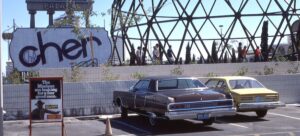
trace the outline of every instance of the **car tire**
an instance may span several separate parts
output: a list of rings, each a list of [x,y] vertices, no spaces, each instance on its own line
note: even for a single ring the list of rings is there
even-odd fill
[[[213,123],[214,121],[215,123],[215,118],[210,118],[206,120],[203,120],[203,125],[207,126],[208,125],[212,125]]]
[[[127,118],[128,116],[128,112],[127,108],[123,107],[121,107],[121,118]]]
[[[154,127],[155,126],[157,125],[157,119],[152,117],[148,117],[148,119],[150,126]]]
[[[256,113],[258,118],[261,118],[266,116],[267,112],[267,110],[257,110]]]

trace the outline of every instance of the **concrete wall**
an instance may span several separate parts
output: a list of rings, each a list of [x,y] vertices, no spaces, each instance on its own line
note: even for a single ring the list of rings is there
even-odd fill
[[[168,75],[172,75],[171,71],[177,68],[177,70],[181,70],[183,75],[190,76],[202,77],[206,77],[209,75],[220,75],[218,76],[227,75],[237,75],[238,73],[245,72],[245,75],[264,75],[272,70],[274,75],[290,74],[293,70],[295,74],[300,72],[300,62],[261,62],[259,63],[231,63],[209,64],[200,64],[178,65],[157,65],[135,66],[107,67],[103,65],[99,67],[95,67],[81,68],[78,70],[72,72],[70,68],[60,69],[44,69],[39,71],[40,76],[60,76],[64,77],[64,80],[69,82],[72,81],[72,74],[74,78],[77,75],[76,81],[86,82],[103,81],[108,80],[108,78],[114,77],[118,80],[135,80],[134,76],[131,75],[137,73],[145,76]]]
[[[64,83],[64,114],[67,116],[72,116],[93,115],[114,113],[118,113],[120,110],[112,105],[112,94],[113,90],[122,90],[127,91],[128,88],[133,85],[137,81],[131,80],[133,81],[121,81],[99,82],[73,83]],[[7,120],[16,119],[21,119],[28,118],[29,112],[29,98],[28,83],[23,85],[4,85],[4,110],[8,113],[3,117]],[[282,75],[260,76],[254,76],[267,87],[274,90],[278,91],[280,95],[280,100],[286,103],[295,103],[300,102],[300,74],[294,75]],[[201,78],[201,80],[205,81],[205,78]]]
[[[300,103],[300,74],[297,74],[293,75],[282,75],[264,76],[255,76],[255,78],[265,85],[265,87],[276,91],[279,92],[280,98],[280,100],[286,103]]]

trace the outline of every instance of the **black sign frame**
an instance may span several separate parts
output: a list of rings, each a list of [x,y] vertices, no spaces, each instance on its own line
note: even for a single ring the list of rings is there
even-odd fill
[[[29,78],[29,109],[29,116],[30,122],[29,129],[29,135],[32,136],[32,124],[35,123],[54,123],[61,122],[61,135],[64,136],[64,130],[63,109],[63,77],[38,77],[36,78]],[[32,103],[34,99],[35,105],[42,104],[44,104],[46,100],[57,100],[61,107],[61,110],[59,116],[60,117],[59,121],[45,121],[45,119],[41,119],[40,121],[33,121],[32,112]]]

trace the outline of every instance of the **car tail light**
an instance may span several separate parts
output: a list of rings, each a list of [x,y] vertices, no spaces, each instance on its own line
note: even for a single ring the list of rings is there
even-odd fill
[[[216,105],[220,106],[233,105],[233,102],[230,100],[226,101],[222,101],[218,102],[218,104]]]
[[[253,96],[243,96],[240,98],[241,102],[246,102],[253,101]]]
[[[186,104],[174,104],[170,106],[170,109],[182,109],[187,107]]]
[[[279,99],[278,95],[276,94],[274,95],[268,95],[264,98],[268,101],[278,101]]]

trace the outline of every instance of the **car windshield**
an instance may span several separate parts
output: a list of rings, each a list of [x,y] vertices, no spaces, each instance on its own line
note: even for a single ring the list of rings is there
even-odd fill
[[[184,89],[197,88],[201,88],[206,87],[205,85],[198,80],[194,79],[168,79],[164,80],[159,80],[158,83],[158,90],[175,89]]]
[[[264,88],[264,86],[256,80],[244,79],[240,79],[238,80],[230,80],[229,83],[231,88],[234,89],[239,89],[254,88]]]

